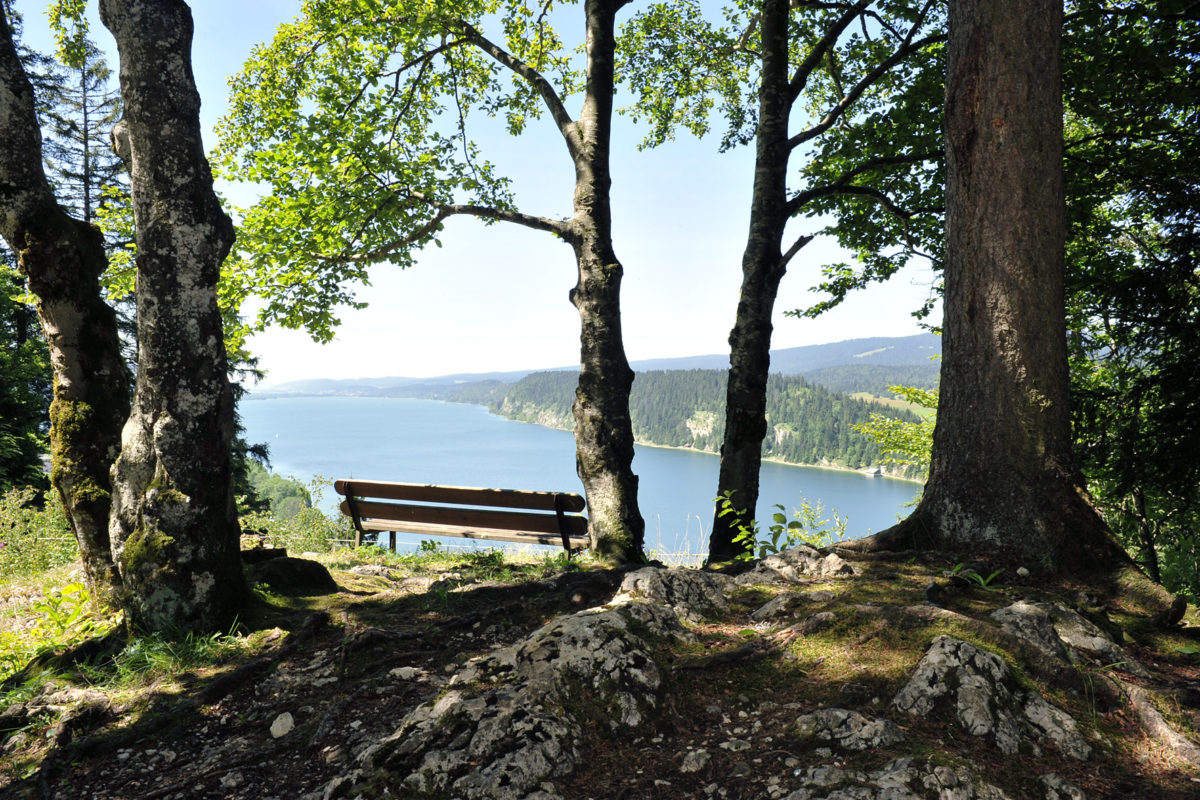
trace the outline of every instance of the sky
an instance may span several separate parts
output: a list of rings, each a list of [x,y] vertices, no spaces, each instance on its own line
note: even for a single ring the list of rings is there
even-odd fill
[[[267,375],[263,387],[301,379],[436,375],[562,367],[579,363],[579,317],[567,296],[577,277],[571,248],[546,233],[459,217],[448,222],[439,248],[428,248],[407,271],[382,264],[371,271],[371,285],[356,292],[367,309],[345,309],[335,340],[322,346],[302,332],[273,328],[254,335],[249,344]],[[741,283],[741,257],[748,225],[753,156],[750,147],[719,154],[716,134],[698,141],[686,133],[654,151],[637,151],[645,131],[619,117],[613,135],[612,190],[614,248],[624,267],[621,304],[625,348],[629,360],[726,353]],[[838,308],[815,320],[784,317],[782,311],[808,306],[822,297],[811,292],[823,264],[852,259],[820,238],[798,253],[781,285],[774,321],[773,347],[782,348],[877,336],[904,336],[922,332],[912,313],[928,296],[932,274],[914,264],[883,284],[854,294]],[[227,107],[227,79],[237,73],[255,45],[271,40],[276,26],[299,13],[300,0],[191,0],[195,26],[193,66],[202,101],[201,119],[208,148],[216,144],[212,129]],[[485,156],[512,179],[519,208],[528,213],[559,218],[571,215],[573,169],[558,133],[544,120],[518,139],[490,129],[480,140]],[[25,15],[25,40],[34,47],[52,48],[43,13],[46,0],[17,0],[15,7]],[[116,69],[115,44],[98,19],[94,0],[90,4],[91,35]],[[221,184],[217,190],[241,206],[253,203],[256,187]],[[799,220],[790,229],[796,236],[820,227],[814,220]],[[928,321],[938,323],[940,310]]]

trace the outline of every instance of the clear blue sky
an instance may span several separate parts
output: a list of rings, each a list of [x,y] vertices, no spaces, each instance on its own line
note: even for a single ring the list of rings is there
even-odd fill
[[[447,224],[442,249],[429,249],[409,271],[381,266],[372,271],[372,286],[358,292],[369,308],[342,314],[343,324],[334,342],[317,346],[304,333],[274,329],[255,336],[250,344],[268,373],[267,384],[312,377],[417,376],[563,366],[578,363],[578,315],[566,297],[576,279],[571,249],[549,235],[508,225],[485,226],[476,220],[456,219]],[[720,155],[715,135],[701,142],[685,136],[655,151],[636,152],[642,133],[630,122],[619,120],[613,140],[614,245],[625,268],[622,305],[626,351],[631,360],[726,352],[740,287],[740,259],[746,233],[753,157],[748,148]],[[853,295],[842,307],[814,321],[784,318],[781,311],[811,304],[819,296],[808,292],[824,263],[849,258],[818,239],[797,255],[781,287],[775,322],[774,346],[789,347],[871,336],[905,336],[921,331],[910,313],[926,298],[931,277],[927,270],[910,267],[887,284]],[[254,44],[269,41],[277,25],[297,15],[300,0],[191,0],[196,29],[192,59],[203,104],[202,121],[209,132],[226,107],[227,79],[238,71]],[[481,139],[485,155],[513,179],[519,205],[530,214],[561,217],[570,216],[573,171],[557,133],[545,123],[516,140],[498,133]],[[17,0],[16,7],[25,15],[27,42],[46,47],[44,0]],[[107,51],[115,72],[117,59],[111,37],[99,22],[91,0],[92,38]],[[220,191],[242,205],[253,200],[252,188],[224,185]],[[817,227],[811,220],[792,223],[797,234]],[[564,36],[579,35],[564,26]]]

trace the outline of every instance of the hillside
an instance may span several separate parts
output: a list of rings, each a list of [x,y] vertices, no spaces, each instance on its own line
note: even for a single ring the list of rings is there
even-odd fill
[[[102,662],[86,672],[65,670],[37,693],[14,700],[0,718],[5,738],[0,795],[17,800],[349,799],[593,800],[763,800],[1120,800],[1191,800],[1200,779],[1200,685],[1195,618],[1159,628],[1149,619],[1167,600],[1128,574],[1063,583],[1029,574],[1023,565],[975,564],[981,576],[1006,567],[984,587],[966,579],[953,558],[931,553],[870,557],[795,549],[736,575],[650,568],[628,573],[577,563],[569,569],[514,563],[488,551],[451,561],[435,553],[404,558],[342,551],[325,558],[337,583],[333,590],[258,572],[259,589],[238,649],[146,684],[117,682]]]
[[[767,407],[769,430],[763,445],[763,456],[794,464],[827,464],[856,469],[879,464],[880,451],[875,443],[852,428],[868,421],[872,412],[915,423],[914,415],[834,393],[798,377],[772,375],[768,382]],[[718,453],[724,432],[724,412],[727,372],[715,370],[646,371],[637,375],[629,401],[634,434],[639,442],[674,447],[682,447]],[[575,381],[574,373],[550,372],[529,375],[505,391],[503,398],[489,406],[496,413],[514,419],[570,430]]]
[[[834,391],[850,393],[869,391],[873,394],[884,394],[867,387],[883,388],[898,383],[925,387],[930,379],[936,381],[937,367],[931,358],[940,353],[941,338],[931,333],[905,337],[881,337],[850,340],[834,343],[772,350],[772,372],[787,375],[802,375]],[[468,383],[491,382],[513,383],[534,372],[561,371],[575,373],[579,367],[558,367],[487,373],[459,373],[428,378],[392,377],[345,379],[312,379],[288,382],[254,391],[255,395],[313,395],[420,396],[424,393],[443,392]],[[728,353],[699,356],[642,360],[631,363],[634,371],[728,370]],[[838,385],[828,385],[815,375],[820,370]],[[864,382],[855,384],[852,375],[863,375]],[[906,374],[920,376],[910,382],[905,379]],[[865,372],[859,371],[865,367],[873,368]]]

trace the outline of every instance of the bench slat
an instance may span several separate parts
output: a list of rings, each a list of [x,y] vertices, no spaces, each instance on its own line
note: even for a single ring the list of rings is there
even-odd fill
[[[364,520],[364,529],[369,531],[388,532],[392,531],[422,535],[444,536],[485,540],[548,545],[562,547],[562,539],[559,534],[523,533],[515,531],[481,528],[466,528],[454,526],[384,520]],[[588,543],[587,537],[571,536],[569,540],[573,549],[587,548]]]
[[[416,502],[445,503],[551,511],[555,511],[555,497],[563,497],[563,510],[569,512],[579,512],[585,509],[585,500],[580,494],[519,490],[464,487],[340,479],[334,483],[335,490],[342,495],[352,494],[356,496]]]
[[[359,500],[354,502],[354,508],[363,522],[364,528],[372,528],[380,519],[406,523],[426,523],[447,526],[559,534],[559,522],[555,515],[539,513],[504,511],[457,507],[421,506],[365,500]],[[564,515],[568,535],[574,536],[587,535],[587,518],[573,515]],[[353,514],[349,501],[342,501],[341,511],[349,515]]]

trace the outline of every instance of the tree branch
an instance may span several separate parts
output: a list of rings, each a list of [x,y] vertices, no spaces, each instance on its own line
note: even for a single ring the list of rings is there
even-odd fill
[[[316,259],[329,264],[371,263],[383,260],[393,254],[417,244],[434,233],[448,217],[459,215],[512,223],[532,229],[554,233],[568,242],[574,242],[576,235],[569,222],[530,215],[513,210],[470,204],[445,204],[437,207],[436,213],[426,222],[405,236],[373,250],[360,253],[344,252],[335,258],[318,254],[310,254]],[[411,197],[419,201],[426,200],[421,194],[413,193]]]
[[[838,194],[840,189],[850,186],[853,179],[871,170],[881,167],[914,164],[936,159],[941,155],[941,151],[927,151],[906,155],[881,157],[867,160],[845,173],[836,180],[823,186],[801,192],[789,200],[786,208],[787,216],[791,217],[799,214],[803,207],[816,198]]]
[[[914,42],[914,37],[923,24],[935,0],[927,0],[917,19],[913,21],[908,33],[902,42],[890,56],[865,75],[826,115],[819,123],[788,139],[789,151],[820,135],[830,128],[859,97],[890,69],[913,53],[932,43],[945,40],[945,33],[934,34]],[[801,75],[799,67],[792,83],[793,100],[803,88],[811,71],[815,68],[820,59],[808,68],[798,85],[797,80]],[[820,44],[825,45],[830,36],[839,26],[834,26]],[[863,4],[861,0],[851,10],[856,13]],[[849,13],[838,22],[849,24]],[[804,61],[809,62],[812,55]]]
[[[783,255],[780,261],[780,270],[785,269],[795,255],[814,239],[814,235],[805,235],[798,238]]]
[[[464,20],[458,19],[449,24],[458,28],[463,35],[499,63],[511,71],[525,79],[538,93],[571,150],[573,157],[579,145],[575,131],[574,121],[567,111],[553,86],[539,71],[483,36],[479,31]]]
[[[789,139],[787,147],[791,150],[820,135],[833,126],[849,107],[877,80],[889,70],[913,53],[932,43],[944,40],[946,34],[934,34],[918,41],[901,46],[888,58],[881,62],[858,82],[819,123]]]
[[[831,50],[843,32],[864,10],[870,4],[870,0],[859,0],[828,29],[825,34],[805,57],[797,67],[789,83],[789,105],[793,104],[805,87],[810,76],[819,65],[827,50]]]
[[[807,193],[811,195],[809,199],[822,196],[844,195],[864,197],[875,201],[896,216],[907,220],[919,215],[944,211],[943,207],[920,207],[908,209],[901,206],[881,191],[872,187],[850,184],[820,187]]]

